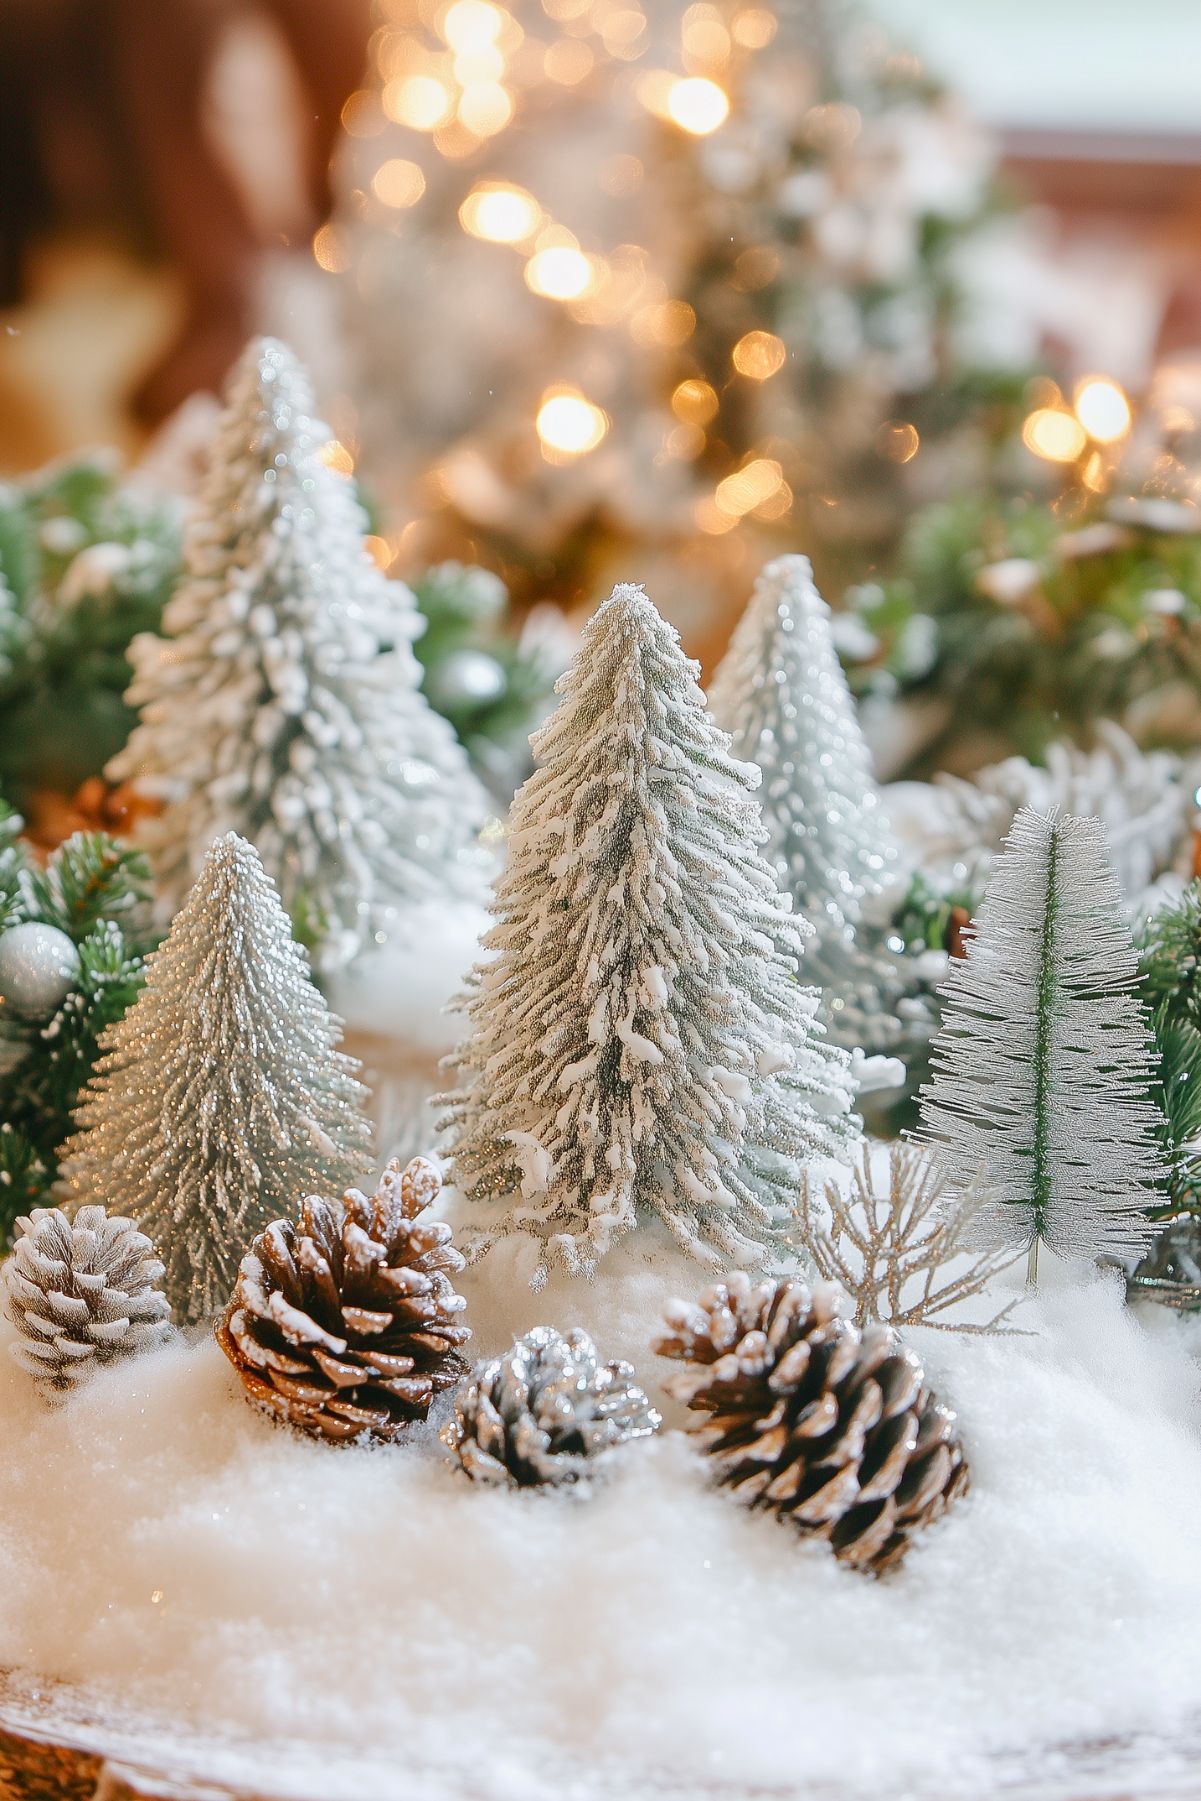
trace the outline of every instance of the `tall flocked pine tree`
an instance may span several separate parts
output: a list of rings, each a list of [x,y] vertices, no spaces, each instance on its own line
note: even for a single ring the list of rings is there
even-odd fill
[[[355,1062],[337,1051],[338,1027],[310,979],[304,952],[293,941],[277,894],[252,846],[231,832],[211,846],[198,880],[161,948],[148,959],[145,987],[134,1005],[102,1039],[102,1054],[77,1111],[78,1133],[64,1146],[62,1173],[79,1204],[95,1202],[132,1219],[153,1240],[166,1267],[164,1287],[179,1319],[209,1318],[225,1304],[248,1242],[272,1219],[289,1213],[304,1194],[337,1192],[366,1173],[371,1141]]]
[[[962,1186],[981,1176],[994,1197],[980,1222],[993,1241],[1029,1251],[1032,1280],[1040,1242],[1064,1257],[1134,1256],[1152,1235],[1145,1211],[1158,1203],[1165,1170],[1156,1139],[1163,1123],[1150,1097],[1157,1069],[1147,1019],[1134,991],[1139,970],[1099,820],[1039,813],[1021,810],[993,870],[964,959],[956,960],[944,990],[944,1021],[933,1050],[934,1077],[923,1093],[921,1136],[941,1149],[948,1172]]]
[[[532,741],[538,766],[515,799],[507,868],[498,880],[488,958],[473,976],[472,1033],[451,1062],[466,1071],[466,1085],[445,1098],[454,1178],[476,1200],[519,1191],[498,1229],[535,1231],[568,1267],[590,1269],[639,1214],[659,1216],[687,1251],[706,1261],[762,1262],[806,1156],[840,1150],[854,1131],[848,1063],[814,1024],[816,995],[797,980],[797,959],[807,935],[757,850],[762,830],[754,794],[758,773],[731,758],[726,737],[707,719],[693,664],[641,589],[622,584],[589,622],[576,660],[558,685],[561,705]]]
[[[210,468],[185,538],[185,575],[165,610],[163,638],[143,634],[131,647],[136,674],[128,696],[142,720],[109,771],[167,799],[165,811],[142,828],[167,904],[178,906],[213,839],[232,828],[254,842],[319,967],[338,967],[371,939],[389,935],[403,903],[473,883],[472,842],[489,806],[450,727],[425,701],[411,644],[420,623],[412,593],[377,570],[364,545],[366,519],[349,483],[321,460],[329,431],[313,418],[309,384],[288,349],[270,339],[252,342],[234,372]]]
[[[731,736],[734,755],[760,766],[762,815],[769,835],[765,854],[816,936],[806,955],[805,974],[821,988],[833,1038],[845,1047],[877,1052],[893,1049],[902,1030],[893,1010],[902,984],[879,928],[862,920],[863,905],[882,892],[898,855],[850,694],[831,638],[828,608],[816,590],[808,558],[794,555],[778,559],[763,571],[708,692],[715,721]]]

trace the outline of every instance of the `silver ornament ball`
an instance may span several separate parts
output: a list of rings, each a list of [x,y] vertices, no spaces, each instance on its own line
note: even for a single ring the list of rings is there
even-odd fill
[[[499,662],[488,653],[476,650],[460,650],[450,654],[431,671],[427,686],[430,698],[436,705],[449,706],[487,703],[497,699],[503,694],[506,684],[505,673]]]
[[[0,935],[0,1005],[26,1017],[39,1017],[52,1013],[71,990],[80,969],[76,947],[66,933],[49,924],[31,921],[17,924]]]

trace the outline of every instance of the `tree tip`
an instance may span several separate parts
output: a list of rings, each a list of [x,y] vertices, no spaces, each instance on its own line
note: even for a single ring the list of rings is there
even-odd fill
[[[774,559],[763,568],[756,582],[756,593],[778,599],[787,597],[793,607],[826,616],[830,610],[817,589],[810,559],[801,553],[790,553]]]
[[[235,831],[230,830],[214,839],[210,845],[205,858],[206,866],[214,869],[223,868],[261,866],[261,861],[255,848],[248,840]]]
[[[297,387],[301,390],[299,397],[306,409],[309,404],[307,376],[299,359],[289,345],[282,340],[271,336],[259,335],[249,340],[230,372],[226,390],[228,403],[232,404],[249,388],[263,395],[279,388],[287,390]]]
[[[647,594],[642,584],[624,582],[616,584],[607,600],[603,602],[598,612],[611,610],[641,610],[648,609],[657,615],[657,610]]]

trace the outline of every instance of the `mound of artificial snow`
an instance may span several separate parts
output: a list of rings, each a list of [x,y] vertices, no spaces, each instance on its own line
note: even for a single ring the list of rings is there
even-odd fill
[[[958,1410],[975,1477],[971,1495],[918,1544],[898,1576],[876,1584],[841,1569],[826,1552],[706,1487],[704,1463],[678,1432],[628,1447],[588,1498],[489,1492],[456,1475],[427,1427],[402,1449],[337,1449],[277,1430],[243,1401],[236,1379],[211,1341],[178,1344],[105,1373],[59,1412],[45,1410],[12,1360],[0,1357],[0,1663],[82,1683],[101,1700],[162,1712],[188,1731],[228,1731],[285,1746],[265,1759],[262,1786],[321,1771],[320,1794],[584,1800],[610,1778],[610,1793],[651,1795],[656,1771],[692,1798],[711,1784],[802,1794],[825,1782],[857,1790],[957,1792],[990,1781],[987,1756],[1027,1752],[1038,1770],[1049,1746],[1142,1730],[1174,1732],[1201,1710],[1195,1622],[1201,1615],[1201,1411],[1196,1360],[1201,1328],[1160,1312],[1130,1313],[1114,1279],[1045,1291],[1017,1315],[1032,1335],[998,1340],[914,1332],[933,1382]],[[659,1370],[646,1345],[668,1293],[695,1294],[705,1275],[653,1230],[623,1244],[594,1284],[556,1274],[539,1296],[525,1286],[538,1258],[530,1242],[507,1240],[462,1278],[482,1353],[535,1322],[587,1325],[608,1355],[631,1355],[652,1389]]]
[[[452,1005],[462,992],[466,977],[481,956],[480,938],[493,921],[481,903],[449,898],[444,901],[419,903],[404,910],[395,936],[380,947],[359,955],[348,968],[328,975],[322,983],[331,1008],[345,1022],[343,1049],[360,1061],[369,1094],[368,1108],[382,1159],[398,1155],[403,1162],[433,1142],[437,1110],[430,1106],[430,1096],[447,1085],[439,1063],[465,1033],[465,1019]]]
[[[480,955],[479,938],[493,924],[487,908],[473,901],[450,898],[413,904],[401,913],[395,935],[381,946],[358,955],[347,968],[330,973],[321,982],[331,1009],[344,1021],[348,1035],[360,1033],[394,1039],[406,1045],[439,1055],[454,1047],[462,1033],[462,1019],[447,1010]]]

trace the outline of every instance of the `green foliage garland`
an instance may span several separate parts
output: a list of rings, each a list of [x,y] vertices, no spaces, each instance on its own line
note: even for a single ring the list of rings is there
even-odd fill
[[[840,647],[856,695],[883,703],[907,698],[941,703],[933,732],[898,774],[977,763],[1014,751],[1039,761],[1053,739],[1083,735],[1097,715],[1119,718],[1142,742],[1197,741],[1193,715],[1201,689],[1201,515],[1167,501],[1037,503],[1028,499],[1001,505],[986,497],[970,496],[930,507],[916,516],[905,538],[894,577],[849,590]]]

